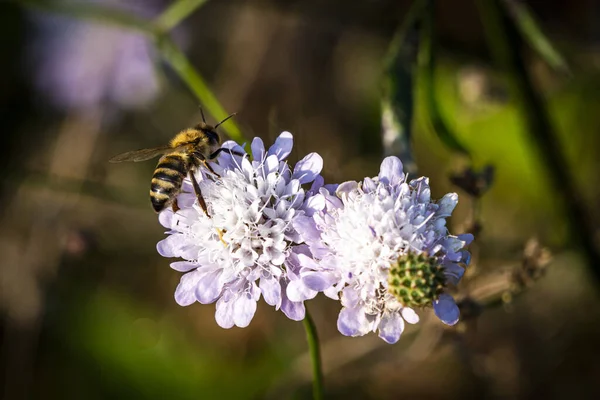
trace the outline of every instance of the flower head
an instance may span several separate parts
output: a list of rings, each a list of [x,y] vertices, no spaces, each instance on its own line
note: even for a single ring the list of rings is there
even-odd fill
[[[205,170],[196,173],[200,188],[207,205],[209,217],[197,203],[190,182],[184,182],[184,192],[178,199],[179,211],[165,210],[159,216],[161,223],[169,229],[167,238],[158,243],[158,252],[165,257],[182,257],[185,261],[172,262],[171,267],[184,273],[175,293],[176,301],[181,305],[188,305],[197,301],[204,304],[216,302],[216,321],[223,328],[247,326],[253,317],[260,295],[270,305],[282,310],[292,320],[303,320],[305,310],[302,300],[294,301],[287,296],[287,287],[292,280],[299,280],[298,273],[302,259],[308,252],[293,224],[295,219],[305,214],[312,215],[320,206],[314,202],[314,188],[306,192],[301,185],[316,181],[313,186],[321,184],[322,158],[316,153],[307,154],[292,171],[285,160],[292,150],[293,139],[289,132],[283,132],[267,152],[260,138],[255,138],[252,144],[252,162],[246,154],[242,157],[222,152],[216,163],[211,164],[218,177]],[[222,146],[245,154],[243,149],[232,142],[227,142]]]
[[[458,201],[456,193],[448,194],[438,201],[432,201],[428,179],[423,177],[409,182],[402,170],[402,164],[397,157],[388,157],[382,163],[379,175],[372,179],[366,178],[361,182],[345,182],[334,191],[320,193],[327,199],[325,208],[310,216],[301,216],[294,223],[296,228],[309,247],[314,257],[312,264],[303,265],[300,271],[302,283],[311,289],[324,291],[327,296],[341,300],[342,308],[338,318],[338,328],[343,335],[361,336],[371,331],[378,331],[381,338],[390,343],[397,342],[403,330],[405,322],[416,323],[419,319],[413,308],[432,305],[437,316],[445,323],[451,325],[458,321],[459,313],[455,302],[445,289],[450,284],[457,284],[465,269],[459,264],[468,264],[470,256],[463,248],[474,239],[470,234],[455,236],[449,235],[445,219],[450,216]]]

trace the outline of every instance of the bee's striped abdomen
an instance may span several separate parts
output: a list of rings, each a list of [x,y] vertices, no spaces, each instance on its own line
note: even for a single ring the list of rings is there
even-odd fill
[[[158,163],[151,182],[150,196],[152,205],[155,211],[159,212],[171,204],[180,191],[183,180],[189,170],[187,159],[188,158],[176,153],[166,155],[161,158]]]

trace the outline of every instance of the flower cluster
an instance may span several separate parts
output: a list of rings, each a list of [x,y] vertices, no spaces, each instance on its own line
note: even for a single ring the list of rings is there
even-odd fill
[[[379,175],[359,182],[346,182],[339,185],[325,185],[320,174],[323,164],[321,157],[315,153],[308,154],[291,169],[285,160],[291,151],[293,141],[291,133],[284,132],[267,151],[258,137],[253,140],[251,157],[232,141],[223,146],[236,151],[231,154],[223,152],[212,166],[215,174],[203,170],[197,172],[200,188],[208,209],[208,217],[196,202],[190,183],[184,182],[184,192],[178,197],[179,211],[165,210],[160,215],[160,222],[169,229],[169,236],[157,244],[160,255],[184,259],[170,264],[174,269],[185,272],[174,296],[180,305],[216,302],[216,321],[223,328],[248,326],[253,316],[260,297],[293,320],[304,319],[304,302],[320,292],[342,303],[337,327],[343,335],[360,336],[375,330],[387,343],[395,343],[400,337],[406,322],[415,324],[419,319],[415,309],[431,306],[442,322],[451,325],[458,321],[459,310],[447,288],[458,283],[471,256],[464,248],[474,239],[470,234],[453,236],[448,233],[446,221],[459,201],[455,193],[448,194],[438,201],[432,201],[428,178],[408,180],[397,157],[388,157],[383,161]]]

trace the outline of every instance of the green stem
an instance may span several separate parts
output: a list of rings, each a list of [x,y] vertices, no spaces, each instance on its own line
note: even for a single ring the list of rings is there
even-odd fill
[[[392,71],[395,67],[401,57],[400,53],[404,50],[405,44],[411,32],[416,26],[423,13],[424,8],[427,4],[427,0],[415,0],[403,20],[401,25],[394,35],[391,42],[384,60],[384,66],[387,71]]]
[[[561,150],[561,144],[552,124],[543,100],[534,88],[532,81],[520,52],[521,41],[515,27],[504,13],[498,0],[476,0],[490,47],[500,67],[505,71],[511,90],[519,106],[527,126],[527,133],[534,149],[538,150],[539,158],[546,170],[554,193],[561,201],[572,240],[580,247],[590,269],[600,284],[600,252],[595,244],[596,230],[587,212],[583,199],[570,174],[567,161]]]
[[[168,32],[178,25],[182,20],[186,18],[204,4],[205,4],[207,0],[178,0],[170,6],[160,15],[155,20],[155,24],[159,32]]]
[[[173,11],[166,11],[157,19],[164,22],[161,18],[166,19],[166,25],[161,25],[122,11],[89,3],[80,3],[59,1],[21,0],[15,2],[29,8],[78,18],[130,29],[144,34],[154,39],[157,47],[165,61],[172,67],[195,96],[216,121],[220,121],[229,115],[224,109],[207,85],[199,72],[194,68],[185,55],[162,30],[167,26],[181,20],[204,2],[199,0],[183,0],[174,4],[171,8],[178,7]],[[223,128],[230,138],[239,143],[244,142],[244,138],[240,130],[232,119],[224,124]]]
[[[306,333],[313,374],[313,400],[319,400],[323,399],[323,377],[320,353],[320,349],[316,327],[307,308],[303,323]]]
[[[203,78],[196,70],[184,54],[169,38],[163,37],[157,41],[157,46],[163,57],[170,65],[191,90],[198,99],[200,99],[203,105],[213,116],[216,121],[220,121],[229,115],[224,109],[207,85]],[[244,141],[241,131],[233,121],[229,120],[227,123],[223,124],[223,128],[227,133],[231,139],[239,143]]]
[[[412,153],[411,144],[412,128],[414,109],[414,79],[418,49],[418,22],[422,15],[427,0],[416,0],[412,5],[390,43],[387,54],[384,60],[384,68],[381,107],[382,132],[385,155],[397,155],[402,160],[406,172],[416,174],[417,167]]]

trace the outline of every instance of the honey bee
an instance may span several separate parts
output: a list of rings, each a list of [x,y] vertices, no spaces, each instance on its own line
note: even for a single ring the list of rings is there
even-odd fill
[[[208,217],[207,207],[194,174],[195,170],[202,167],[206,168],[211,172],[216,175],[207,162],[216,158],[222,151],[233,155],[244,156],[244,154],[220,147],[220,138],[215,129],[237,113],[230,115],[213,127],[207,124],[201,108],[202,122],[191,128],[184,129],[172,138],[168,144],[163,146],[126,152],[111,158],[108,162],[115,163],[130,161],[137,162],[149,160],[161,155],[151,181],[150,198],[153,208],[158,213],[171,205],[175,212],[179,210],[176,197],[180,193],[184,177],[188,175],[192,183],[199,204]]]

